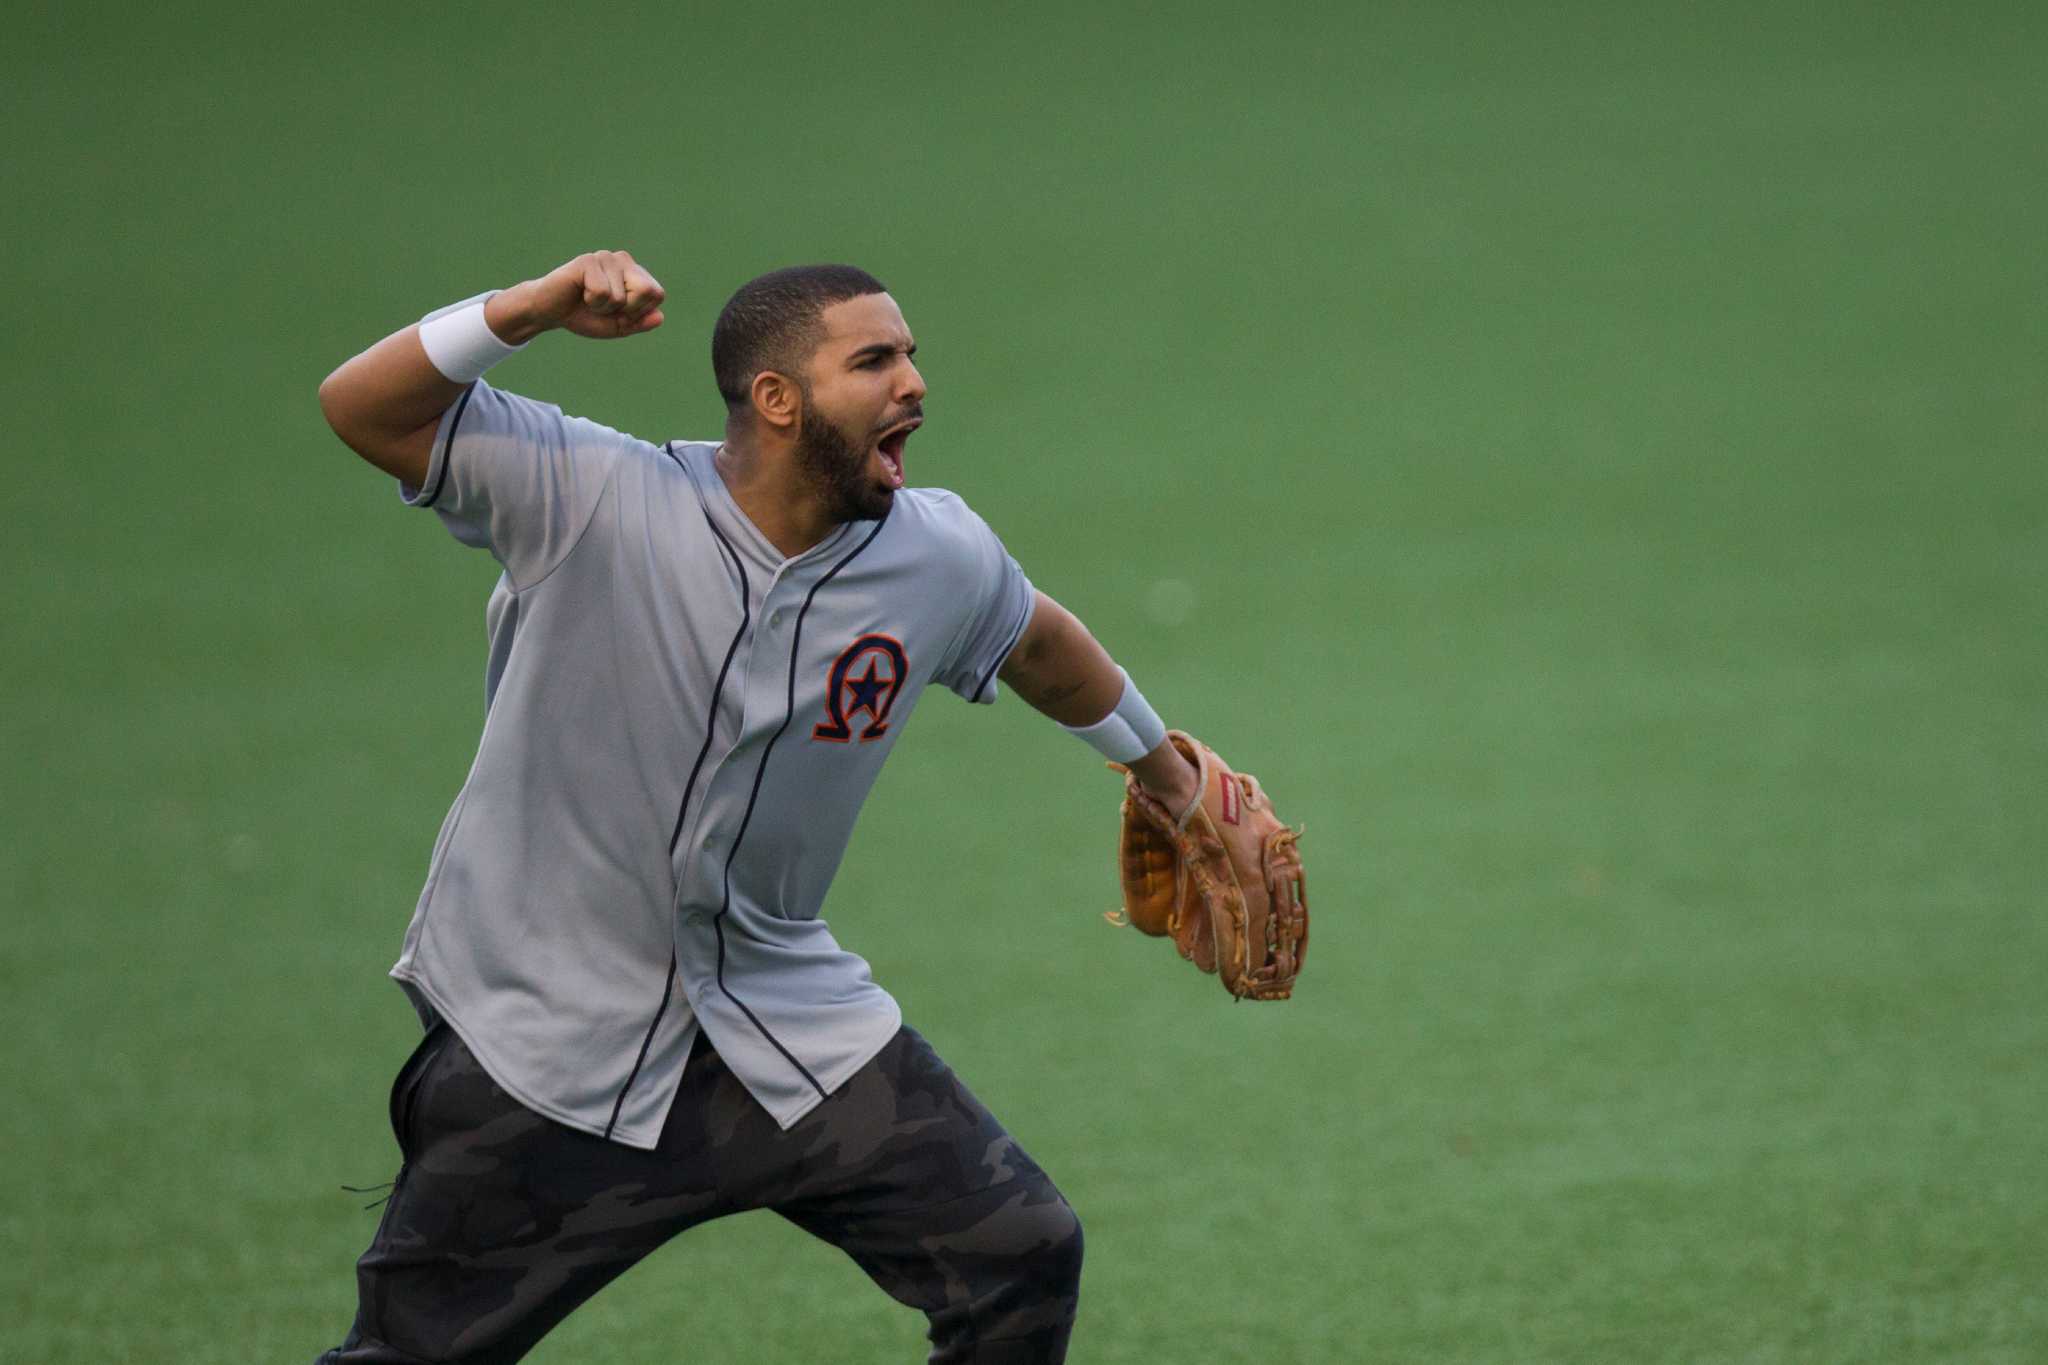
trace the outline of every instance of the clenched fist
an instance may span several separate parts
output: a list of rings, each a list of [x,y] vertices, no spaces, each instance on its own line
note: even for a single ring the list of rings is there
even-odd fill
[[[661,284],[625,251],[596,251],[579,255],[542,277],[502,290],[486,304],[486,321],[495,335],[516,346],[547,330],[560,328],[588,338],[611,339],[648,332],[662,324],[665,292]]]

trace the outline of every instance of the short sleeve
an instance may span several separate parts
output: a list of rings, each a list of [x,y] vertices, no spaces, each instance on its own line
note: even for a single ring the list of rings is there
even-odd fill
[[[494,389],[480,380],[469,387],[441,418],[424,484],[416,488],[401,481],[400,496],[409,505],[435,510],[454,537],[465,545],[490,549],[517,590],[528,587],[547,575],[567,555],[590,522],[631,438],[586,419],[565,417],[558,407]]]
[[[963,503],[953,500],[952,509],[959,518],[965,542],[965,571],[959,580],[973,589],[960,594],[970,609],[950,654],[935,678],[968,702],[993,703],[999,691],[995,675],[1027,627],[1035,601],[1035,590],[1025,574],[984,521]]]

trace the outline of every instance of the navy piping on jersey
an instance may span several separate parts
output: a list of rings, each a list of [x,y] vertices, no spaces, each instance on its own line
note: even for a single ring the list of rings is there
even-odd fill
[[[731,869],[739,851],[759,795],[767,763],[775,745],[793,721],[795,681],[803,620],[819,591],[871,544],[887,523],[887,512],[867,537],[827,571],[809,591],[793,626],[785,719],[764,747],[748,802],[727,857],[724,872],[723,905],[712,921],[718,938],[717,984],[720,990],[799,1073],[823,1099],[827,1093],[815,1076],[775,1037],[752,1011],[726,986],[723,977],[726,954],[723,924],[731,905]]]
[[[633,1067],[616,1098],[612,1112],[602,1136],[609,1141],[618,1122],[624,1101],[642,1067],[659,1023],[664,1016],[672,997],[677,974],[677,954],[673,945],[661,1002],[645,1034]]]
[[[750,586],[744,566],[705,508],[705,521],[739,574],[742,617],[720,669],[707,712],[704,740],[686,782],[669,848],[672,859],[683,827],[690,798],[713,739],[719,702],[730,665],[750,623]],[[662,999],[644,1035],[636,1060],[617,1097],[603,1137],[610,1138],[622,1111],[623,1103],[643,1066],[653,1038],[672,999],[676,976],[677,956],[673,947]],[[682,468],[671,442],[663,450]]]
[[[705,521],[738,573],[742,617],[721,666],[707,712],[703,743],[691,770],[679,808],[669,847],[669,853],[672,859],[684,825],[688,803],[713,739],[717,718],[717,708],[731,663],[750,623],[750,582],[742,561],[705,508]]]
[[[452,459],[453,446],[460,423],[477,386],[477,381],[473,381],[464,391],[451,420],[442,463],[438,476],[415,505],[421,508],[430,508],[438,498],[444,487]]]

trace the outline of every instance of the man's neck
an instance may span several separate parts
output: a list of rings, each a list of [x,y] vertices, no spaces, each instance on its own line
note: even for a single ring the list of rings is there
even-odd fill
[[[729,431],[714,457],[714,468],[744,515],[784,558],[796,558],[823,541],[837,528],[815,493],[798,480],[786,451],[780,459],[767,457],[750,443]]]

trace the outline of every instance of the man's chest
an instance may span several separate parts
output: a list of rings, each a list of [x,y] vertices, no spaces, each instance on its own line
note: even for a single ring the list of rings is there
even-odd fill
[[[699,527],[657,539],[623,535],[608,563],[585,570],[610,581],[560,584],[584,608],[608,618],[608,637],[622,689],[632,694],[636,709],[651,705],[702,721],[681,728],[755,742],[773,736],[779,746],[881,748],[956,646],[975,597],[967,584],[947,584],[945,571],[903,538],[889,539],[885,526],[860,525],[818,554],[770,565],[751,555],[700,514]]]

